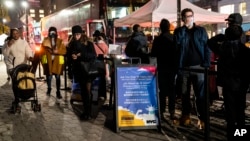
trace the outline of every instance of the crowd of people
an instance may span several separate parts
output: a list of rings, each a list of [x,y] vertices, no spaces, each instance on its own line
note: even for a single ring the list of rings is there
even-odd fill
[[[175,29],[172,35],[170,31],[170,22],[166,19],[162,19],[160,23],[160,35],[153,40],[152,48],[150,53],[146,51],[145,36],[141,31],[139,25],[135,24],[133,28],[134,32],[131,36],[126,46],[134,46],[134,55],[127,50],[128,56],[141,58],[143,63],[147,63],[146,58],[153,57],[157,57],[157,64],[159,91],[159,106],[161,120],[165,120],[164,114],[166,109],[166,99],[168,96],[168,109],[171,119],[175,125],[182,125],[187,126],[191,124],[190,114],[192,109],[190,98],[191,86],[193,87],[195,102],[195,106],[198,118],[197,127],[204,130],[206,117],[205,114],[206,110],[205,81],[203,72],[195,71],[193,70],[202,70],[209,69],[211,66],[212,57],[216,55],[217,65],[217,76],[213,83],[218,85],[222,87],[222,91],[225,108],[225,118],[227,122],[227,137],[229,141],[236,127],[243,127],[245,123],[246,96],[250,80],[248,67],[246,67],[250,59],[250,49],[245,46],[245,42],[244,32],[241,26],[243,20],[241,15],[238,13],[233,13],[224,21],[227,21],[227,27],[224,34],[219,34],[209,39],[205,28],[202,27],[195,24],[194,17],[195,14],[192,9],[186,8],[181,11],[182,26]],[[178,119],[175,114],[175,104],[177,95],[180,95],[182,103],[182,113],[180,118]]]
[[[21,64],[32,64],[32,67],[35,69],[40,62],[43,68],[43,72],[46,77],[47,91],[46,90],[47,100],[52,94],[52,88],[51,84],[53,76],[55,76],[56,82],[56,102],[60,103],[62,96],[60,91],[61,87],[61,80],[60,78],[64,70],[65,60],[67,60],[67,64],[69,68],[69,78],[74,80],[74,82],[78,83],[81,90],[80,94],[82,98],[83,102],[83,112],[80,117],[84,120],[90,119],[91,106],[92,96],[91,89],[91,85],[93,81],[96,77],[100,77],[99,85],[99,96],[106,99],[106,78],[109,77],[109,69],[106,63],[104,70],[105,74],[96,76],[92,76],[82,73],[81,62],[90,62],[96,59],[104,62],[104,58],[108,55],[108,45],[102,33],[98,30],[93,34],[94,38],[93,40],[90,40],[85,33],[81,26],[76,25],[72,27],[72,35],[69,40],[69,44],[65,45],[58,35],[56,27],[50,27],[48,31],[48,36],[44,38],[41,44],[40,52],[33,52],[30,47],[27,41],[20,38],[19,30],[15,28],[10,30],[10,36],[6,40],[3,49],[4,61],[6,65],[8,77],[7,79],[10,80],[11,76],[10,71],[14,68]],[[18,105],[19,97],[15,96],[14,102]]]
[[[190,100],[191,85],[193,87],[198,121],[197,125],[199,129],[204,129],[205,113],[206,101],[204,85],[204,73],[200,72],[190,71],[190,69],[196,69],[203,70],[210,67],[211,57],[212,53],[218,56],[218,65],[217,80],[223,88],[223,93],[225,108],[225,117],[227,122],[228,136],[232,133],[235,126],[245,126],[246,95],[249,85],[250,77],[247,65],[250,55],[250,49],[245,46],[244,33],[241,27],[242,21],[242,16],[238,13],[230,14],[226,20],[228,25],[224,34],[217,35],[209,39],[205,28],[195,24],[194,17],[195,14],[192,9],[186,8],[181,11],[181,17],[183,24],[181,27],[176,28],[173,34],[170,31],[170,22],[166,19],[162,19],[160,23],[160,29],[161,33],[153,41],[151,53],[148,48],[147,39],[143,33],[139,24],[133,25],[133,33],[130,37],[125,52],[129,57],[139,57],[142,64],[150,64],[149,57],[157,57],[157,64],[159,91],[159,99],[160,119],[167,119],[164,115],[167,104],[170,118],[175,125],[182,125],[186,126],[191,124],[190,114],[192,108]],[[81,95],[83,102],[83,113],[80,118],[87,120],[91,118],[91,85],[95,77],[82,73],[82,69],[78,69],[82,62],[90,62],[98,58],[101,60],[108,56],[108,45],[103,35],[100,31],[96,31],[93,35],[94,38],[91,42],[80,25],[76,25],[72,27],[72,34],[66,46],[58,36],[56,27],[49,27],[48,36],[42,42],[39,57],[35,54],[33,54],[27,42],[20,38],[18,29],[12,29],[9,36],[6,40],[3,50],[4,60],[6,64],[8,74],[11,69],[20,64],[25,63],[29,60],[35,62],[39,59],[43,65],[44,75],[46,75],[47,89],[46,96],[51,96],[51,84],[52,76],[55,76],[56,82],[56,97],[58,100],[62,99],[60,88],[61,83],[60,78],[65,64],[64,57],[67,56],[67,63],[69,70],[69,77],[80,85]],[[106,63],[105,68],[105,74],[100,77],[99,95],[106,98],[106,86],[105,82],[109,75],[109,67]],[[179,119],[175,116],[175,104],[177,95],[181,95],[182,107],[182,113]],[[168,96],[168,104],[165,103]]]

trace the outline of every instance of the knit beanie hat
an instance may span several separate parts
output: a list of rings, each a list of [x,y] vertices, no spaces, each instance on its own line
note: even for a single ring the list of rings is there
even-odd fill
[[[82,26],[76,25],[72,27],[72,35],[76,33],[83,33],[83,31],[81,27]]]

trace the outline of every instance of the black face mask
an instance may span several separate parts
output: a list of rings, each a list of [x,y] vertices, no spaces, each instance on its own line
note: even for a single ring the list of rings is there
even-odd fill
[[[52,38],[56,38],[57,35],[55,33],[51,33],[48,35]]]

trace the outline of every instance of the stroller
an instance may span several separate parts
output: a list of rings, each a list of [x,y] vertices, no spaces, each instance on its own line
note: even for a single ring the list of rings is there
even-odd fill
[[[12,109],[14,113],[18,112],[19,114],[21,111],[21,107],[19,106],[19,102],[25,102],[30,101],[31,103],[31,107],[34,112],[39,111],[41,111],[41,104],[38,104],[35,79],[35,74],[32,70],[32,66],[27,64],[20,64],[11,70],[10,73],[12,80],[12,87],[15,99],[12,103]]]

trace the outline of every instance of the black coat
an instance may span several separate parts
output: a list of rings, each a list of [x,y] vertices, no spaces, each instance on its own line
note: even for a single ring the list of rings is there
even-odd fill
[[[81,61],[85,62],[89,62],[94,60],[96,58],[96,54],[94,46],[92,42],[88,41],[86,46],[85,44],[84,44],[79,41],[74,41],[70,44],[69,51],[69,56],[72,56],[72,54],[76,54],[81,53],[81,56],[79,57],[75,60],[72,59],[71,61],[72,67],[72,71],[74,78],[76,82],[79,81],[79,77],[80,79],[82,75],[81,68]]]
[[[163,33],[154,39],[151,52],[151,56],[157,58],[157,66],[158,70],[166,70],[175,71],[176,67],[176,48],[173,39],[173,35],[169,33]]]

